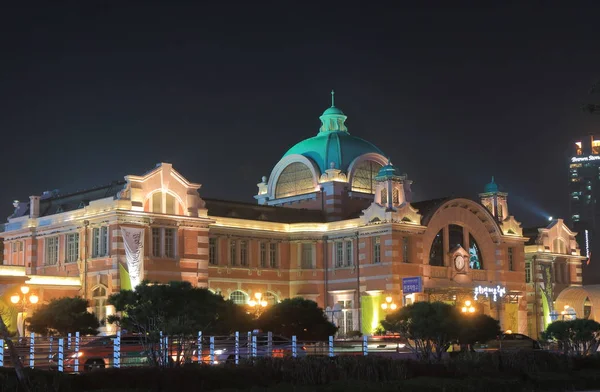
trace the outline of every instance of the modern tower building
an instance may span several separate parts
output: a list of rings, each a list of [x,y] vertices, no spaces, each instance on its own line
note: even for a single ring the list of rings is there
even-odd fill
[[[592,255],[595,251],[600,252],[599,244],[600,234],[597,229],[598,215],[600,211],[596,206],[600,184],[600,135],[590,135],[576,139],[569,150],[569,187],[570,219],[571,227],[578,233],[577,240],[582,249],[582,254],[591,261],[584,266],[584,284],[600,283],[600,265],[594,265]]]

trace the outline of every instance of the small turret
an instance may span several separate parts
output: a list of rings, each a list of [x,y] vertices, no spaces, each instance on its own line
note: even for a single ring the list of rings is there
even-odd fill
[[[507,198],[508,194],[499,191],[499,188],[495,181],[494,177],[492,176],[491,182],[485,185],[484,192],[479,194],[481,202],[499,222],[501,222],[509,217],[508,207],[507,202]]]

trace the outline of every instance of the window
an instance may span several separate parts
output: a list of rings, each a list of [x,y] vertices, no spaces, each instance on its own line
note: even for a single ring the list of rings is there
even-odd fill
[[[58,236],[50,237],[45,239],[45,265],[53,265],[57,264],[58,260],[58,246],[59,248],[58,239]]]
[[[274,305],[278,303],[279,301],[278,296],[275,294],[271,292],[266,292],[263,298],[267,303],[269,305]]]
[[[381,203],[383,205],[387,204],[387,188],[386,190],[385,188],[380,191]]]
[[[294,162],[289,165],[283,170],[278,178],[275,193],[275,198],[281,198],[314,192],[315,188],[314,180],[312,171],[305,164],[298,162]]]
[[[483,261],[480,249],[472,234],[469,234],[469,267],[472,269],[483,269]]]
[[[73,234],[68,234],[66,238],[66,262],[70,263],[71,262],[76,262],[79,257],[79,236],[78,232]]]
[[[399,203],[399,190],[398,188],[394,188],[393,191],[392,195],[393,195],[392,201],[394,205],[398,205]]]
[[[23,251],[23,241],[15,241],[12,245],[12,249],[13,253],[15,253]]]
[[[512,247],[509,247],[508,250],[508,266],[510,271],[514,271],[514,251]]]
[[[92,233],[92,257],[104,257],[108,255],[108,227],[106,226],[99,227],[93,228]]]
[[[233,291],[230,295],[229,299],[238,305],[246,305],[248,301],[248,297],[244,292],[237,290],[238,291]]]
[[[277,251],[277,244],[275,243],[270,243],[269,246],[269,260],[270,268],[276,268],[278,267],[278,263],[277,256],[278,258]]]
[[[527,263],[526,261],[525,272],[526,283],[531,283],[531,265],[528,261]]]
[[[335,243],[335,247],[336,251],[335,256],[335,266],[338,267],[342,267],[344,262],[343,255],[343,242],[340,241]]]
[[[152,256],[156,257],[175,258],[177,253],[176,250],[176,245],[177,229],[171,228],[157,228],[155,226],[152,230]]]
[[[452,224],[448,226],[449,238],[449,249],[452,250],[458,246],[465,248],[464,244],[463,243],[464,240],[463,235],[463,227],[458,225],[457,225]]]
[[[402,246],[403,258],[403,262],[408,263],[409,261],[409,238],[407,237],[403,237],[402,240]]]
[[[92,293],[93,311],[100,324],[105,325],[106,313],[107,289],[103,286],[99,286],[94,289]]]
[[[301,268],[304,269],[312,269],[314,268],[313,259],[313,244],[309,243],[302,243],[301,246]]]
[[[443,229],[438,232],[438,233],[434,238],[431,246],[429,260],[429,264],[433,266],[444,266],[443,247]]]
[[[235,240],[230,240],[229,245],[229,262],[231,266],[236,266],[237,264],[237,244]]]
[[[267,244],[264,242],[260,242],[260,267],[262,268],[266,268],[268,267],[267,260]]]
[[[373,240],[373,263],[380,263],[381,261],[381,246],[380,241],[381,241],[379,236],[375,236]]]
[[[503,217],[503,209],[502,204],[498,204],[497,206],[498,212],[498,218],[502,219]]]
[[[559,238],[555,238],[553,242],[553,251],[554,253],[565,254],[567,253],[565,244],[563,240]]]
[[[178,208],[179,204],[175,197],[171,194],[167,192],[159,192],[152,193],[151,204],[151,212],[158,213],[162,213],[172,215],[178,214]]]
[[[248,266],[248,241],[244,240],[243,240],[241,241],[240,242],[240,265],[243,266]]]
[[[345,264],[348,268],[349,267],[353,265],[353,258],[352,245],[352,241],[346,241],[345,246],[346,244],[345,257]]]
[[[351,184],[352,191],[375,194],[376,183],[375,178],[382,167],[379,163],[372,161],[364,161],[359,163],[353,171],[352,179]]]
[[[342,316],[339,321],[339,327],[338,334],[346,337],[349,333],[354,331],[354,317],[353,300],[338,300],[337,302],[342,310]]]
[[[209,238],[209,264],[212,265],[218,265],[217,243],[217,238]]]

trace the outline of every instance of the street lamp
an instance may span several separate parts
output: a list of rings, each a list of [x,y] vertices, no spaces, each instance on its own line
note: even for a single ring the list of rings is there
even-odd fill
[[[383,310],[388,310],[386,309],[394,310],[398,307],[397,306],[393,301],[393,297],[389,296],[385,298],[385,301],[387,302],[382,303],[381,306]]]
[[[567,320],[572,320],[576,318],[576,315],[573,315],[573,313],[569,311],[570,307],[569,305],[564,305],[564,309],[565,310],[561,311],[562,320],[564,321],[566,317]]]
[[[475,313],[475,308],[472,304],[470,300],[466,300],[468,301],[465,301],[464,305],[461,309],[462,313]]]
[[[263,294],[257,291],[254,295],[255,299],[252,299],[248,301],[248,306],[255,311],[255,317],[259,317],[262,312],[262,309],[266,308],[267,304],[268,305],[267,301],[263,299]]]
[[[33,305],[38,304],[39,298],[36,294],[32,293],[28,296],[27,295],[30,291],[30,286],[21,286],[20,291],[22,295],[18,294],[19,293],[15,294],[10,297],[11,303],[17,306],[20,311],[18,317],[19,332],[23,337],[25,333],[25,323],[26,313],[25,311],[28,305]]]

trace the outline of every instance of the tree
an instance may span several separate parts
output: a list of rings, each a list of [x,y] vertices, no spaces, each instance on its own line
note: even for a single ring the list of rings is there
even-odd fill
[[[419,359],[429,361],[433,359],[440,361],[444,352],[446,352],[451,343],[458,340],[460,336],[461,318],[462,316],[456,307],[442,302],[419,302],[406,306],[393,313],[387,315],[385,319],[380,322],[386,331],[398,333],[407,339],[407,346]]]
[[[69,333],[73,333],[80,332],[81,335],[97,335],[98,331],[99,323],[94,314],[87,312],[88,301],[79,297],[71,298],[66,297],[53,300],[47,304],[39,306],[32,316],[26,319],[29,331],[46,336],[65,336]]]
[[[158,365],[165,365],[163,358],[170,358],[173,354],[166,356],[159,352],[159,332],[170,337],[171,342],[177,342],[174,349],[178,358],[177,363],[189,361],[194,348],[195,337],[201,330],[205,336],[212,335],[229,334],[237,330],[243,330],[251,326],[250,318],[242,308],[203,288],[195,288],[188,282],[178,282],[174,281],[167,284],[153,284],[145,281],[136,287],[135,291],[124,290],[111,296],[108,301],[121,315],[113,315],[108,318],[108,323],[116,323],[129,332],[140,334],[142,342],[146,349],[152,362]]]
[[[568,321],[556,321],[548,325],[547,329],[542,333],[542,337],[547,340],[558,342],[565,354],[574,354],[580,356],[595,353],[600,345],[600,323],[593,320],[583,319],[577,319]]]
[[[501,331],[498,320],[484,314],[468,314],[461,317],[460,324],[459,337],[458,339],[461,345],[472,345],[477,342],[485,342],[496,338],[500,335]]]
[[[300,340],[322,341],[335,334],[338,328],[328,320],[322,309],[318,307],[317,303],[313,301],[300,298],[293,298],[291,299],[286,299],[281,302],[270,307],[262,313],[258,320],[259,327],[264,331],[268,331],[288,337],[295,336]]]

